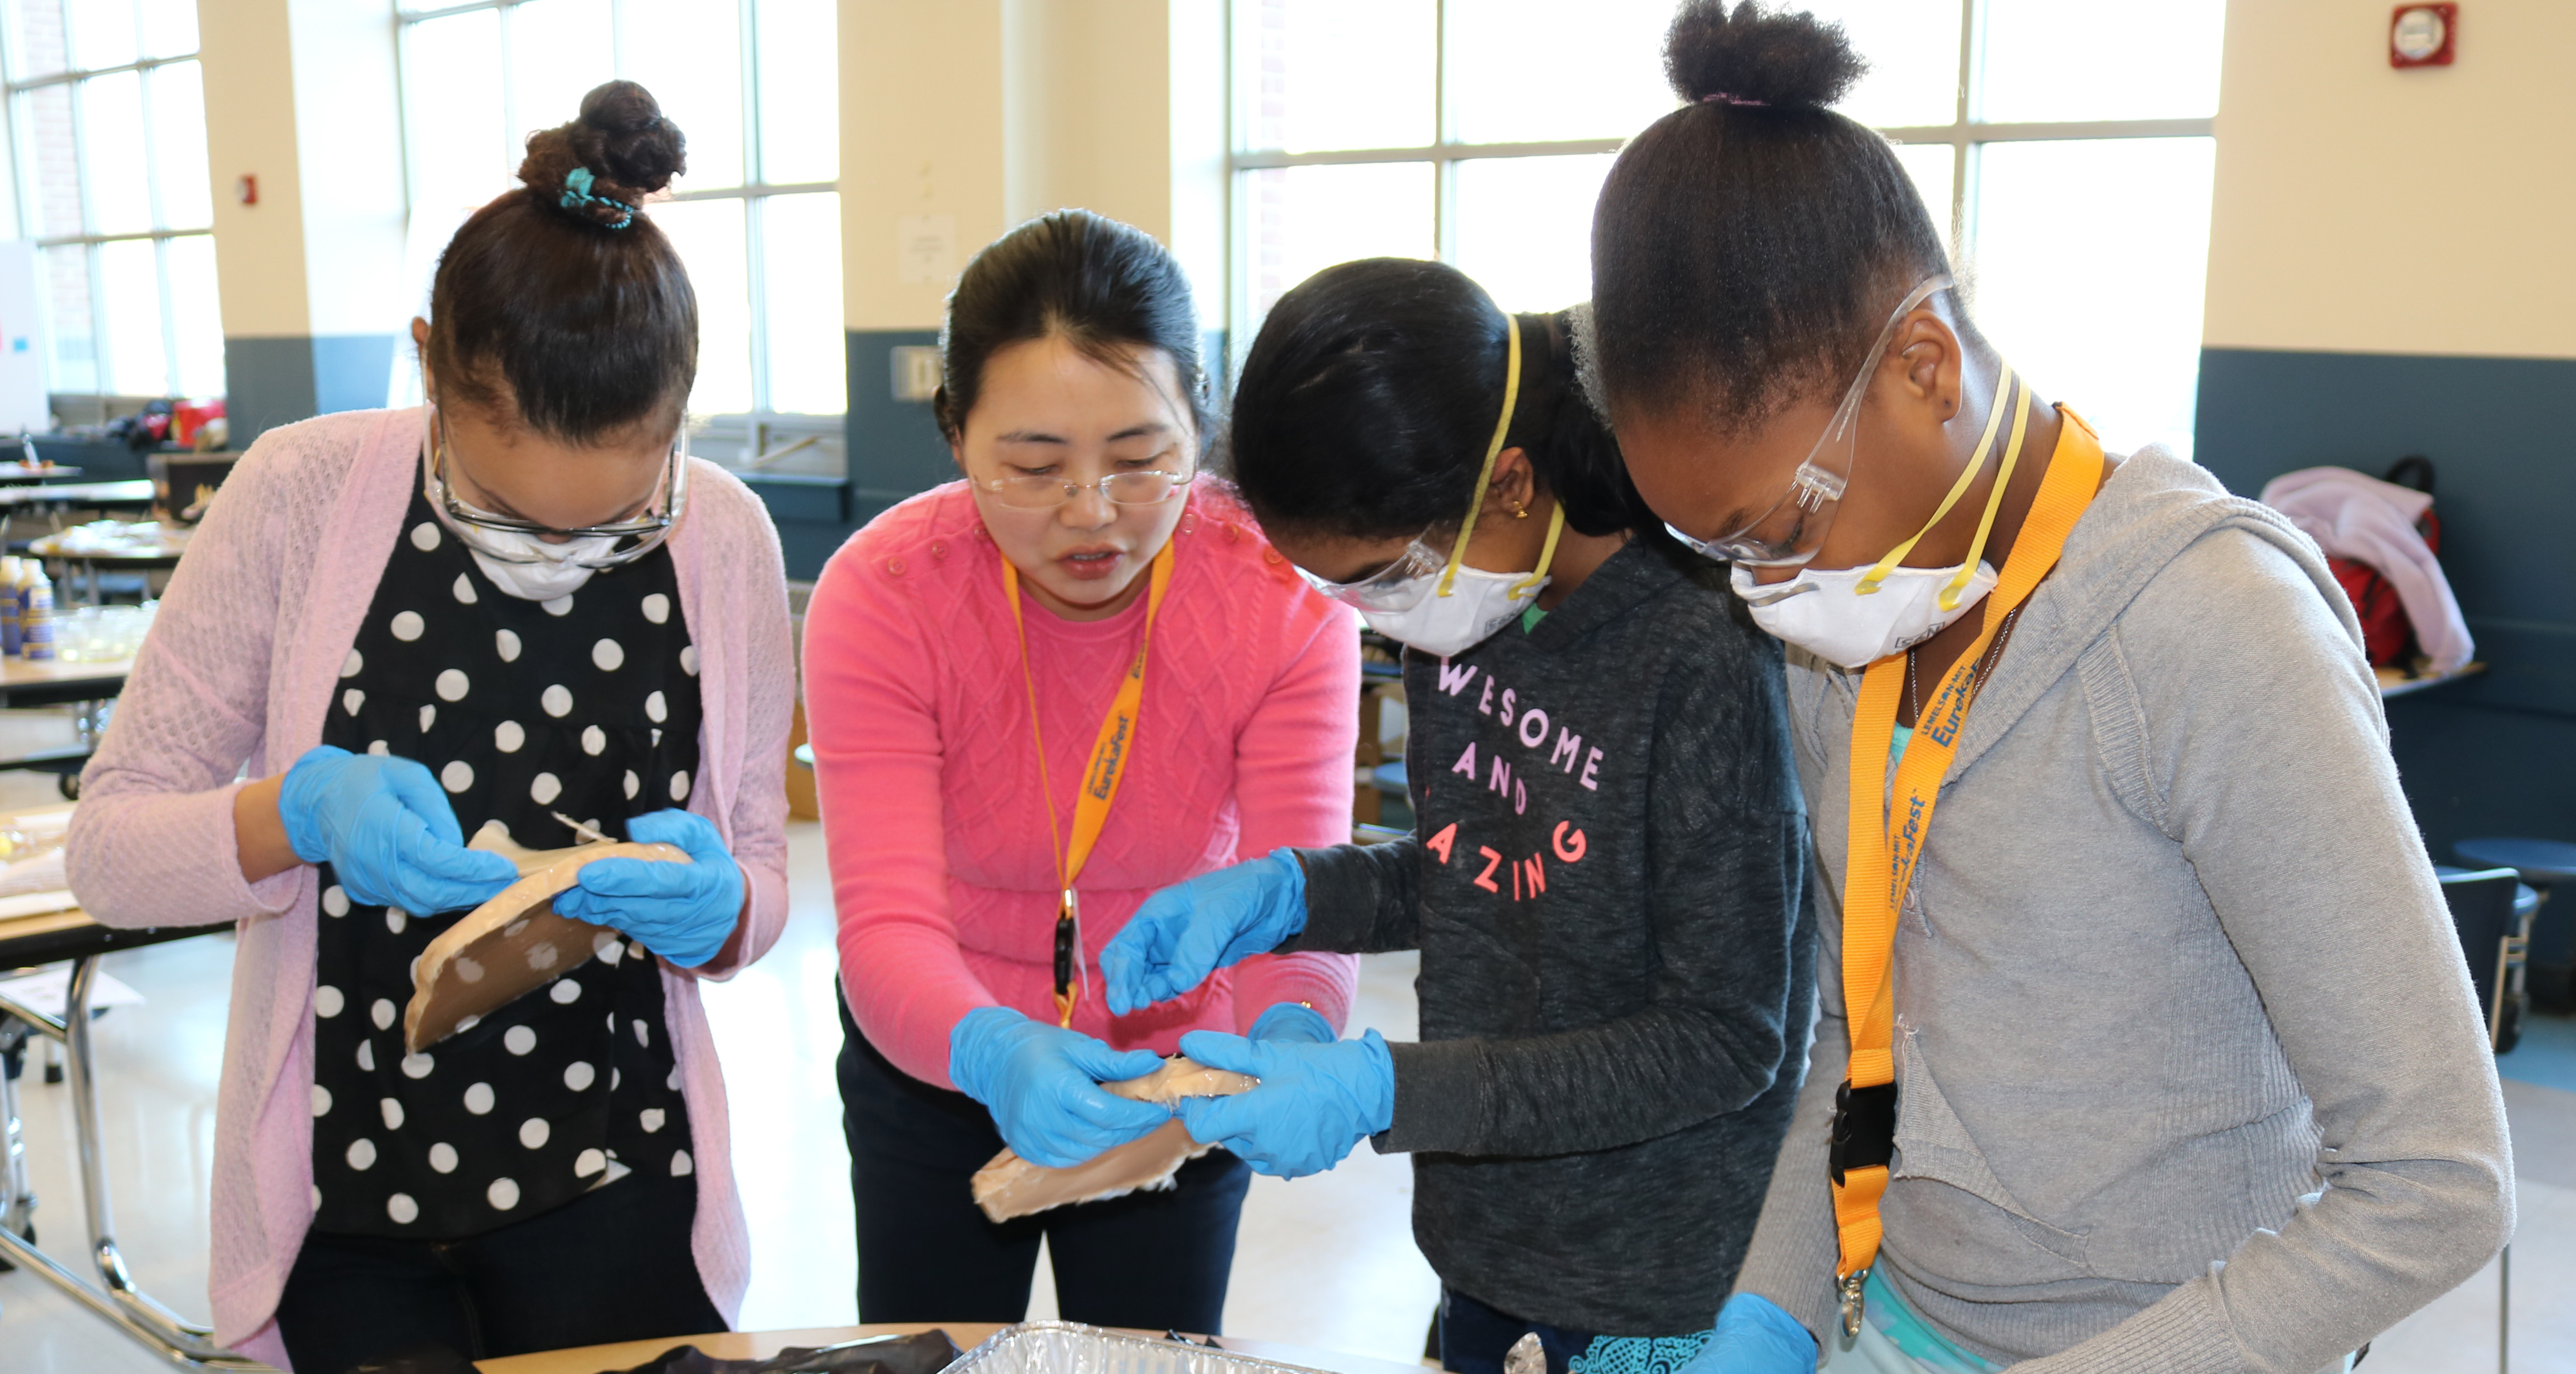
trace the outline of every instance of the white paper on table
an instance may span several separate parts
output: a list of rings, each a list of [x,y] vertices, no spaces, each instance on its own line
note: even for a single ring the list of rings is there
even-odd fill
[[[67,888],[64,850],[58,846],[31,857],[11,862],[0,868],[0,896],[62,891]]]
[[[67,832],[74,809],[70,804],[0,818],[0,827],[17,830],[35,840],[61,836]]]
[[[69,890],[57,889],[50,891],[30,892],[0,897],[0,920],[45,914],[72,909],[79,905],[77,898]]]
[[[59,1021],[66,1015],[72,966],[63,964],[0,981],[0,993],[31,1010],[46,1014]],[[93,977],[89,1004],[93,1011],[113,1006],[140,1005],[146,1000],[140,993],[102,970]]]

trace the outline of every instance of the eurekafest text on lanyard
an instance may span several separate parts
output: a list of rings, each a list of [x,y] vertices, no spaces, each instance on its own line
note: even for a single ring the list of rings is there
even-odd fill
[[[1878,1205],[1888,1183],[1897,1108],[1894,1078],[1892,949],[1904,899],[1929,833],[1943,780],[1951,765],[1974,694],[1976,666],[2006,621],[2058,561],[2073,527],[2100,485],[2105,459],[2099,440],[2080,417],[2061,406],[2062,430],[2046,474],[1985,608],[1981,631],[1922,707],[1891,787],[1884,781],[1906,677],[1906,656],[1899,652],[1867,667],[1852,726],[1846,871],[1843,896],[1842,977],[1850,1045],[1848,1076],[1838,1095],[1829,1160],[1839,1245],[1838,1274],[1845,1334],[1858,1335],[1862,1287],[1882,1240]],[[2028,403],[2026,383],[2014,427],[2017,449]],[[2009,454],[1997,488],[2010,476]]]
[[[1040,803],[1047,816],[1052,851],[1059,880],[1060,903],[1055,925],[1053,951],[1054,998],[1061,1026],[1068,1028],[1087,987],[1075,881],[1097,841],[1120,784],[1134,743],[1153,623],[1168,586],[1174,561],[1173,541],[1168,539],[1151,562],[1144,624],[1136,652],[1099,727],[1076,801],[1069,846],[1059,835],[1022,610],[1017,568],[1006,558],[1002,560],[1003,582],[1020,644],[1024,680],[1041,781]]]

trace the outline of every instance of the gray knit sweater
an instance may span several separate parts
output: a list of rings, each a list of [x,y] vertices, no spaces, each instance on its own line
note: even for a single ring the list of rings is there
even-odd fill
[[[1414,1152],[1416,1240],[1446,1285],[1524,1319],[1617,1336],[1673,1336],[1707,1328],[1752,1233],[1804,1061],[1815,948],[1804,888],[1807,847],[1788,738],[1778,645],[1743,622],[1729,593],[1697,585],[1653,550],[1634,544],[1608,560],[1530,634],[1513,625],[1448,662],[1407,655],[1411,791],[1419,819],[1416,837],[1385,845],[1307,851],[1309,919],[1296,950],[1421,949],[1421,1043],[1394,1044],[1394,1122],[1377,1147]]]
[[[2151,449],[2123,461],[2074,530],[2059,567],[2030,600],[1992,682],[1974,704],[1910,893],[1896,946],[1900,1115],[1880,1271],[1921,1316],[1968,1348],[2031,1371],[2310,1374],[2461,1281],[2495,1253],[2512,1225],[2512,1172],[2496,1078],[2442,898],[2390,761],[2381,706],[2349,607],[2309,539],[2189,463]],[[1832,1329],[1835,1238],[1826,1174],[1826,1120],[1848,1056],[1839,960],[1850,730],[1859,679],[1792,651],[1788,670],[1798,758],[1818,851],[1821,1013],[1805,1088],[1738,1286],[1776,1301],[1821,1336]]]

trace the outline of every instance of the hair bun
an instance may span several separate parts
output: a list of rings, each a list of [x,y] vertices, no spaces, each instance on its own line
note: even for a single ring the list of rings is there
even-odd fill
[[[1840,24],[1821,20],[1809,12],[1782,13],[1748,0],[1729,6],[1722,0],[1689,0],[1676,16],[1666,36],[1665,65],[1668,80],[1679,97],[1692,103],[1716,99],[1736,104],[1819,109],[1834,105],[1866,70],[1867,64],[1854,52]]]
[[[662,115],[657,101],[644,87],[632,81],[614,80],[586,93],[575,121],[531,134],[518,175],[523,183],[576,219],[621,228],[644,199],[665,189],[674,177],[685,171],[685,135]],[[582,168],[591,174],[586,194],[567,195],[567,178]]]

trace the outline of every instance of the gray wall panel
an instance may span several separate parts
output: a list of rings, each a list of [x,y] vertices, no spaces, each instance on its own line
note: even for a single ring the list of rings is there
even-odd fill
[[[2213,348],[2202,350],[2197,439],[2199,460],[2233,490],[2251,496],[2273,475],[2327,463],[2377,474],[2405,453],[2424,453],[2435,463],[2444,566],[2489,672],[2389,704],[2393,746],[2416,816],[2437,859],[2448,859],[2452,841],[2477,834],[2524,834],[2576,840],[2576,596],[2567,572],[2576,536],[2576,360],[2354,354]]]

